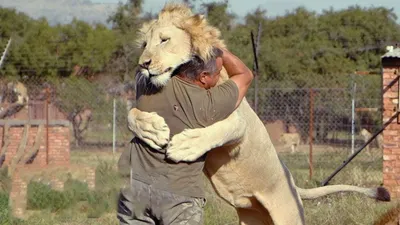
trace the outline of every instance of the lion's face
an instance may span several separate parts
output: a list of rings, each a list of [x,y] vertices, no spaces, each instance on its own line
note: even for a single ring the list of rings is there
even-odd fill
[[[200,57],[204,60],[209,60],[212,56],[212,49],[216,47],[220,48],[225,47],[223,41],[219,39],[220,35],[220,31],[214,27],[208,25],[204,16],[198,14],[194,15],[189,7],[181,4],[169,3],[162,10],[157,19],[144,24],[140,31],[140,35],[138,39],[139,43],[143,47],[143,52],[139,60],[140,71],[142,75],[150,79],[153,84],[160,87],[165,85],[170,78],[175,69],[182,64],[190,60],[194,54]]]
[[[173,25],[172,23],[168,24],[162,24],[154,23],[145,35],[142,44],[143,52],[139,60],[140,71],[145,77],[149,78],[152,83],[157,86],[164,86],[170,78],[174,70],[180,65],[188,61],[191,56],[191,40],[189,34],[183,30]]]

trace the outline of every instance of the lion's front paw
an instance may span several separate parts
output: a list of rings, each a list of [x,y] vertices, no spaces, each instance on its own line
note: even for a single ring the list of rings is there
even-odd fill
[[[207,144],[207,136],[203,135],[200,129],[193,129],[189,130],[186,130],[174,136],[170,142],[168,148],[166,152],[168,158],[175,162],[185,161],[187,162],[191,162],[196,160],[206,153],[206,152],[212,148]]]
[[[170,132],[169,128],[165,122],[164,118],[160,117],[155,113],[148,113],[142,112],[139,116],[135,117],[128,116],[129,127],[136,135],[140,139],[146,143],[152,148],[156,150],[160,150],[161,149],[168,144]]]

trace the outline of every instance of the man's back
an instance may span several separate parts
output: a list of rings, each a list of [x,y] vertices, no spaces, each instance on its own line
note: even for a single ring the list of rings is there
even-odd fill
[[[146,87],[138,85],[138,88],[143,88],[140,92],[144,94],[138,97],[137,108],[142,111],[151,112],[155,112],[160,116],[164,118],[170,129],[170,135],[171,137],[187,128],[196,128],[205,127],[225,118],[234,111],[236,102],[238,97],[238,88],[234,82],[228,81],[221,85],[209,90],[206,90],[196,85],[183,80],[177,77],[173,77],[164,88],[154,93]],[[165,150],[158,151],[153,149],[137,138],[132,139],[131,157],[133,178],[137,179],[161,189],[185,196],[200,197],[204,197],[202,173],[205,156],[194,162],[188,163],[175,163],[165,158]]]

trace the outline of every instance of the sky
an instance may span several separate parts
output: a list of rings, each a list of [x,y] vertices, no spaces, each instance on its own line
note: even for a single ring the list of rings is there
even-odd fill
[[[400,5],[398,0],[365,0],[361,1],[341,0],[295,0],[229,0],[230,7],[230,11],[234,12],[240,16],[244,16],[244,15],[260,6],[265,9],[267,9],[269,15],[274,16],[279,15],[283,15],[287,10],[291,10],[299,6],[304,6],[308,9],[320,12],[324,9],[329,9],[331,6],[335,9],[341,9],[349,7],[347,6],[358,4],[358,5],[367,7],[372,6],[384,6],[390,8],[394,8],[396,13],[400,16]],[[162,7],[165,4],[166,0],[145,0],[145,5],[144,7],[146,11],[159,11]],[[101,3],[118,3],[120,0],[92,0],[92,2]],[[210,0],[196,0],[196,2],[210,2]],[[125,2],[124,0],[121,2]]]
[[[37,18],[44,16],[49,20],[51,24],[60,23],[69,23],[73,17],[84,20],[88,22],[105,22],[108,17],[116,9],[118,1],[125,2],[127,0],[0,0],[0,7],[10,7],[26,13],[33,18]],[[341,0],[277,0],[229,0],[229,11],[234,13],[241,17],[254,10],[259,6],[267,11],[267,15],[271,17],[279,15],[284,15],[286,11],[290,11],[299,6],[304,6],[308,9],[313,11],[320,12],[324,9],[328,9],[332,7],[335,9],[340,9],[347,8],[348,6],[357,4],[363,7],[378,6],[382,6],[390,8],[394,8],[395,13],[400,17],[400,4],[394,4],[399,0],[365,0],[361,1]],[[168,0],[145,0],[144,10],[155,13],[159,11]],[[211,0],[195,0],[199,3],[213,1]]]

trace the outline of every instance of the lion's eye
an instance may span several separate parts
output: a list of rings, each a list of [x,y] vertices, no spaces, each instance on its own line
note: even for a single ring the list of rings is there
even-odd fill
[[[161,38],[161,43],[163,43],[167,42],[170,38]]]
[[[143,50],[147,45],[147,42],[143,42],[142,46]]]

